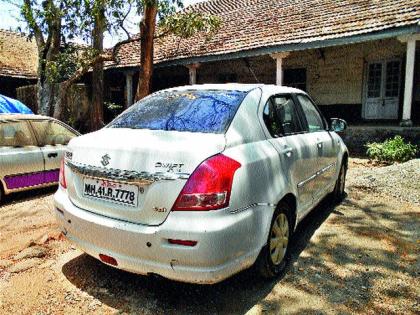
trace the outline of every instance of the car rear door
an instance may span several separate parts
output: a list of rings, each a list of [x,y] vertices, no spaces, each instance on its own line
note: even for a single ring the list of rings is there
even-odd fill
[[[304,94],[297,94],[296,99],[302,114],[306,132],[305,137],[309,146],[316,151],[316,176],[314,180],[314,185],[313,196],[316,201],[324,197],[334,183],[337,169],[337,163],[338,145],[328,130],[327,124],[324,118],[316,106],[308,96]]]
[[[44,161],[44,184],[59,182],[58,181],[60,162],[66,149],[66,146],[71,139],[76,136],[76,133],[57,121],[50,119],[43,119],[41,120],[31,120],[30,122],[33,128],[39,143],[40,149],[42,153]]]
[[[28,122],[24,120],[15,120],[11,121],[0,121],[0,178],[6,191],[11,191],[18,190],[43,184],[43,171],[44,167],[43,156]]]
[[[297,189],[299,208],[302,212],[311,207],[313,201],[312,196],[313,177],[316,172],[316,166],[314,162],[314,158],[316,154],[315,148],[308,146],[304,131],[303,125],[298,113],[294,98],[291,94],[282,94],[280,95],[274,95],[270,98],[265,106],[263,113],[263,118],[266,126],[271,136],[268,140],[275,148],[278,151],[282,169],[281,173],[287,175],[291,185]]]

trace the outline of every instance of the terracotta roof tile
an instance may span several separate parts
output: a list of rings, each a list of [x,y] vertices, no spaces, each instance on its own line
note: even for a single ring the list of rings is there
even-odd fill
[[[37,47],[35,41],[30,41],[26,35],[14,32],[3,30],[0,29],[0,76],[5,76],[27,78],[37,78],[37,72],[38,60]]]
[[[181,39],[172,35],[156,41],[155,48],[155,63],[193,57],[219,55],[264,47],[319,41],[368,33],[400,27],[420,24],[420,0],[414,0],[247,0],[211,0],[191,6],[186,9],[202,12],[219,16],[222,21],[222,26],[215,36],[208,40],[200,33],[189,39]],[[137,41],[121,46],[118,55],[120,64],[107,64],[112,67],[122,67],[139,66],[140,43]]]

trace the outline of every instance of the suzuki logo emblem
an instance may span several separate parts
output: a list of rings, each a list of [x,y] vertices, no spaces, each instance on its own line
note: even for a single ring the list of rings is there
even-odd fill
[[[108,165],[111,158],[108,154],[104,154],[106,155],[102,156],[101,164],[104,166],[107,166]]]

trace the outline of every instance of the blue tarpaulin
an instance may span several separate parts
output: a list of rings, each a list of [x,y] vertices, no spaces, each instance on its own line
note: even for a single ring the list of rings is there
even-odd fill
[[[21,102],[15,99],[10,98],[0,94],[0,114],[3,113],[14,113],[29,114],[33,114],[33,112],[25,105]]]

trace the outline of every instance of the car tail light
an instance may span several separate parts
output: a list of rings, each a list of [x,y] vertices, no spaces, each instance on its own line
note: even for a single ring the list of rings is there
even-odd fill
[[[114,266],[118,266],[118,263],[116,259],[110,256],[103,254],[99,254],[99,256],[100,260],[106,263]]]
[[[184,240],[172,239],[168,239],[168,242],[171,244],[185,246],[194,247],[197,243],[197,241],[189,240]]]
[[[67,187],[65,176],[64,166],[65,167],[64,157],[61,161],[59,175],[59,182],[60,186],[66,189]]]
[[[202,162],[192,174],[185,185],[172,208],[172,211],[202,211],[220,209],[228,206],[229,202],[234,174],[241,164],[233,159],[221,154],[218,154]]]

